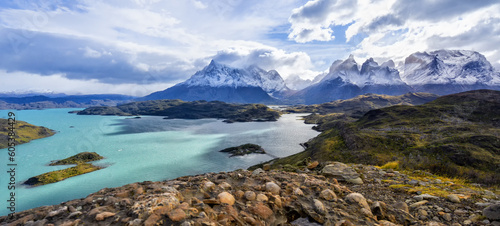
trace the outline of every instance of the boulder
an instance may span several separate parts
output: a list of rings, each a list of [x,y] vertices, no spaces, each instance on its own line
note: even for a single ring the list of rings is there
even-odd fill
[[[500,220],[500,203],[499,203],[486,207],[483,211],[483,215],[490,220],[495,221],[496,221]]]
[[[326,166],[321,170],[321,174],[327,177],[332,177],[338,180],[339,181],[355,180],[355,179],[359,178],[359,174],[351,167],[350,167],[343,163],[337,162],[332,163]]]

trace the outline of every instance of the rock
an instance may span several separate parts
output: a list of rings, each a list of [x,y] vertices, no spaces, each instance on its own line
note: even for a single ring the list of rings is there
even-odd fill
[[[249,208],[252,213],[264,219],[268,219],[273,213],[273,211],[266,205],[262,203],[257,203],[256,205],[250,208]]]
[[[327,201],[337,201],[337,197],[335,193],[331,190],[330,189],[327,189],[323,190],[320,194],[320,198],[321,198]]]
[[[223,189],[223,190],[227,190],[231,188],[231,185],[230,184],[226,182],[221,182],[223,183],[219,184],[219,187]]]
[[[223,192],[219,194],[218,197],[219,202],[222,203],[230,205],[232,205],[235,203],[235,199],[234,196],[227,192]]]
[[[262,202],[266,202],[268,201],[268,197],[264,194],[258,194],[256,198],[256,201]]]
[[[384,219],[386,214],[385,213],[386,208],[386,204],[382,202],[378,201],[373,204],[372,211],[373,215],[377,217],[377,219]]]
[[[95,218],[96,221],[101,221],[105,220],[105,219],[116,215],[115,213],[109,212],[104,212],[97,214]]]
[[[407,213],[409,213],[408,205],[404,202],[400,202],[402,201],[398,202],[397,202],[392,205],[393,208],[397,209],[402,210]]]
[[[144,226],[152,226],[156,225],[156,224],[162,217],[160,215],[156,214],[151,214],[146,220],[144,223]],[[140,219],[135,219],[136,222],[130,223],[128,224],[133,225],[141,225],[140,222],[141,222]],[[138,220],[140,221],[137,221]]]
[[[351,167],[339,162],[335,162],[326,166],[321,170],[321,174],[327,177],[331,177],[335,178],[339,181],[346,181],[346,180],[359,178],[359,174]]]
[[[447,221],[451,221],[452,219],[452,217],[450,213],[446,213],[443,215],[443,219]]]
[[[293,191],[293,194],[299,196],[303,196],[304,195],[303,191],[299,188],[295,188]]]
[[[267,182],[265,186],[267,192],[271,192],[270,193],[275,195],[279,195],[281,189],[276,183],[272,182]]]
[[[258,168],[252,172],[252,176],[255,176],[261,173],[262,173],[266,172],[262,169],[260,168]]]
[[[320,200],[316,199],[313,199],[314,205],[314,207],[316,211],[317,212],[321,214],[324,214],[325,212],[325,208],[323,204]]]
[[[453,194],[451,194],[446,197],[449,201],[456,203],[460,203],[460,199],[457,195]]]
[[[251,191],[246,191],[244,195],[245,199],[249,200],[247,201],[251,201],[255,200],[256,196],[255,192]]]
[[[370,209],[370,208],[366,200],[362,194],[358,193],[351,193],[345,197],[346,201],[354,204],[358,204],[359,206],[363,208]]]
[[[172,221],[177,222],[181,221],[185,219],[187,215],[186,214],[182,209],[178,208],[177,208],[172,211],[168,213],[168,216]]]
[[[65,207],[62,207],[56,210],[52,211],[47,214],[47,217],[54,217],[68,211],[68,207],[67,206],[63,206]]]
[[[205,191],[210,191],[215,189],[215,184],[213,182],[209,181],[204,183],[203,188]]]
[[[500,219],[500,203],[499,203],[486,207],[483,211],[483,215],[488,219],[492,221],[499,221]]]
[[[355,178],[349,179],[344,180],[348,183],[360,185],[363,184],[363,180],[359,177]]]
[[[317,161],[315,161],[311,163],[306,167],[311,170],[315,168],[319,165],[319,162]]]
[[[438,197],[427,194],[421,194],[423,195],[418,195],[413,197],[416,201],[429,200],[436,200],[440,198]]]
[[[265,171],[269,171],[271,169],[271,165],[269,164],[264,164],[263,167],[264,172]]]
[[[429,202],[426,200],[422,200],[424,201],[421,201],[414,203],[409,206],[411,208],[413,208],[421,206]]]

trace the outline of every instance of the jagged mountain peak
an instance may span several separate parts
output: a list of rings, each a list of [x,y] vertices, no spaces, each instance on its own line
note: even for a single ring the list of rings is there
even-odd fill
[[[410,85],[439,84],[471,85],[476,84],[496,85],[500,84],[500,80],[499,73],[494,71],[492,66],[483,55],[477,52],[468,50],[439,50],[428,52],[419,52],[412,54],[405,59],[404,73],[402,77],[403,81]]]

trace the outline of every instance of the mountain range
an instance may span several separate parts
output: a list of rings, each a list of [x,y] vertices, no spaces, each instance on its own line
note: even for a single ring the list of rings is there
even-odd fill
[[[27,109],[102,106],[114,106],[131,101],[138,101],[168,99],[179,99],[185,101],[195,101],[200,100],[236,103],[291,104],[319,104],[341,99],[349,99],[359,95],[370,93],[374,94],[399,95],[411,92],[424,92],[440,95],[444,95],[472,90],[483,89],[500,90],[500,72],[496,71],[484,56],[478,52],[466,50],[439,50],[430,52],[417,52],[410,55],[398,66],[391,60],[379,64],[371,57],[360,65],[355,60],[353,54],[344,60],[338,60],[332,63],[328,71],[318,75],[312,80],[304,80],[297,76],[290,76],[285,81],[275,69],[267,71],[254,65],[244,68],[237,68],[222,64],[212,60],[209,65],[194,74],[187,80],[162,91],[155,92],[144,97],[139,98],[121,95],[80,95],[70,96],[62,94],[41,95],[17,94],[0,94],[0,109]]]
[[[439,51],[413,53],[405,59],[404,65],[398,70],[392,60],[379,64],[372,57],[360,65],[355,61],[352,54],[345,60],[336,60],[330,67],[328,73],[318,75],[314,81],[291,77],[286,80],[293,88],[306,87],[300,90],[291,90],[276,70],[266,71],[256,66],[252,66],[244,69],[230,67],[213,61],[203,69],[197,72],[187,80],[163,91],[156,92],[145,97],[141,100],[170,99],[179,99],[187,101],[200,100],[216,100],[228,102],[277,104],[317,104],[339,99],[347,99],[367,93],[394,95],[399,95],[410,92],[425,92],[442,95],[478,89],[500,89],[500,73],[496,71],[483,55],[475,51],[461,50],[437,50]]]

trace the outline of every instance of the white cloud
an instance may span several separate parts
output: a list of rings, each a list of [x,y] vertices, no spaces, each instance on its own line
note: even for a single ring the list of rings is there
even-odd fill
[[[162,90],[175,84],[172,83],[166,83],[142,84],[134,83],[112,84],[101,83],[95,79],[87,80],[69,79],[61,74],[56,74],[45,76],[22,72],[8,72],[4,70],[0,70],[0,80],[2,81],[2,85],[0,88],[0,93],[26,90],[35,91],[45,91],[50,90],[71,95],[80,94],[116,94],[116,93],[135,96],[144,96],[158,90]]]
[[[500,52],[492,52],[500,43],[500,23],[491,23],[500,19],[500,5],[498,1],[487,0],[483,1],[451,0],[436,1],[430,0],[415,1],[411,0],[381,0],[377,1],[365,0],[352,1],[342,0],[313,0],[294,10],[289,20],[291,24],[290,38],[300,43],[314,41],[330,41],[320,32],[329,33],[334,26],[348,25],[345,35],[348,42],[357,36],[361,37],[353,53],[362,58],[374,57],[383,60],[391,58],[400,61],[410,54],[419,51],[426,51],[438,49],[468,49],[481,52],[499,68]],[[355,3],[346,9],[347,2]],[[460,40],[465,38],[467,42]],[[332,33],[337,36],[343,35]]]

